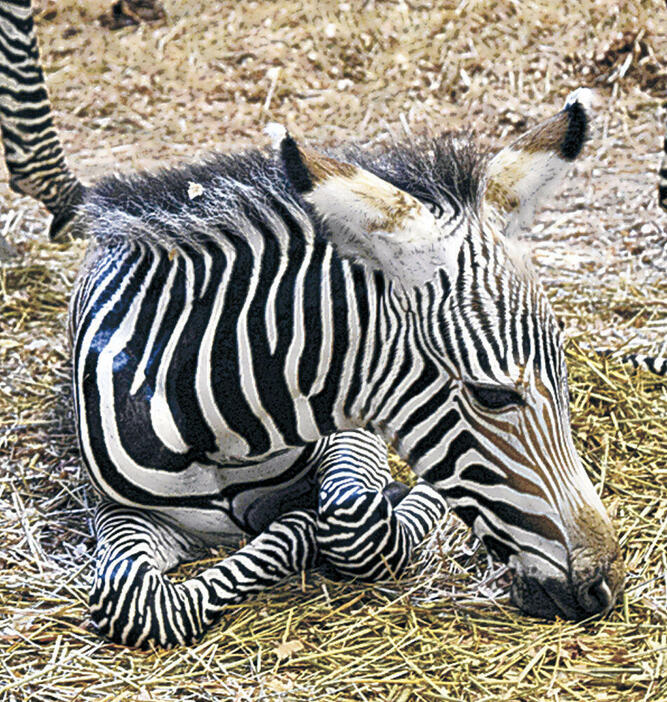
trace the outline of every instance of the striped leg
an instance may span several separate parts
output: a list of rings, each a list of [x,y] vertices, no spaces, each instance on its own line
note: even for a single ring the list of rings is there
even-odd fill
[[[229,605],[238,603],[286,577],[314,566],[316,561],[315,516],[312,510],[293,511],[278,518],[266,530],[237,552],[197,576],[177,584],[170,582],[164,572],[201,551],[201,543],[184,534],[159,516],[106,502],[99,507],[96,516],[97,547],[96,554],[96,571],[90,598],[91,616],[99,631],[117,643],[143,647],[150,643],[166,647],[195,642],[219,619]]]
[[[629,365],[635,368],[644,370],[659,376],[667,376],[667,340],[655,351],[648,354],[640,353],[625,353],[606,349],[597,351],[601,356],[619,361],[623,364]]]
[[[60,140],[53,125],[53,118],[39,57],[39,52],[33,24],[30,0],[0,0],[0,63],[2,67],[0,74],[0,122],[6,162],[10,177],[10,186],[14,191],[28,195],[42,202],[54,216],[50,229],[52,239],[66,231],[84,196],[85,188],[69,169],[66,163]]]
[[[663,376],[667,376],[667,356],[655,356],[637,353],[623,355],[620,362],[631,365],[635,368],[640,368],[656,375]]]
[[[399,483],[392,483],[387,460],[387,450],[382,440],[364,431],[351,431],[336,434],[321,461],[319,472],[319,499],[317,519],[317,540],[321,558],[342,575],[372,581],[399,576],[409,561],[414,546],[419,543],[444,515],[446,506],[443,498],[429,485],[421,483],[411,490]]]

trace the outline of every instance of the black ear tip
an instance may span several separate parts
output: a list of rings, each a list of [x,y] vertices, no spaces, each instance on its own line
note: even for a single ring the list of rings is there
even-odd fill
[[[568,123],[565,136],[560,147],[561,154],[564,159],[570,161],[575,159],[579,154],[588,136],[589,122],[589,114],[592,108],[594,100],[594,94],[590,89],[581,87],[574,91],[567,97],[564,110],[568,118]]]
[[[289,133],[286,133],[281,142],[279,147],[281,156],[284,161],[292,161],[296,159],[302,160],[298,150],[298,146]]]
[[[304,162],[296,142],[287,132],[280,144],[280,153],[287,177],[291,183],[299,193],[310,192],[313,188],[313,181],[310,173]]]
[[[562,156],[565,160],[572,161],[579,155],[588,135],[588,128],[589,120],[584,106],[580,102],[575,101],[565,107],[565,111],[568,115],[568,123],[565,136],[560,146],[560,151]]]

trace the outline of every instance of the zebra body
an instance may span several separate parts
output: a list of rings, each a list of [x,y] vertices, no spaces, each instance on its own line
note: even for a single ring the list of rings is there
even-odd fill
[[[610,609],[622,586],[623,566],[614,530],[572,444],[561,334],[544,293],[510,239],[530,218],[541,193],[562,176],[583,147],[587,131],[587,95],[576,90],[561,111],[489,159],[459,139],[442,137],[370,153],[348,147],[333,158],[301,147],[288,134],[276,134],[274,151],[213,157],[206,163],[158,173],[107,179],[87,190],[66,169],[59,144],[51,140],[47,95],[38,90],[22,97],[39,112],[37,148],[21,159],[6,158],[13,181],[73,222],[92,241],[70,307],[75,413],[82,455],[95,487],[105,496],[96,518],[98,544],[90,611],[101,632],[124,644],[167,646],[195,641],[233,604],[285,576],[322,562],[342,575],[373,579],[399,575],[413,548],[444,513],[446,500],[496,555],[514,568],[513,599],[528,614],[579,618]],[[173,584],[163,572],[211,545],[241,535],[252,539],[238,552],[185,583]],[[384,441],[390,442],[421,479],[413,490],[391,481]],[[12,90],[0,94],[5,153],[12,155],[12,124],[25,137],[32,126],[17,121]],[[31,23],[21,21],[28,3],[2,0],[0,7],[28,47],[33,36]],[[44,87],[35,49],[26,53],[37,84]],[[25,187],[22,171],[34,173],[37,186]],[[14,65],[13,50],[1,45],[5,64]],[[78,192],[83,204],[73,208],[70,192]],[[43,161],[39,139],[52,154]]]
[[[361,379],[363,358],[356,359],[360,340],[384,313],[375,277],[338,258],[285,190],[282,212],[256,207],[263,194],[256,187],[241,201],[229,206],[236,221],[225,222],[225,208],[192,226],[210,238],[199,242],[176,241],[161,245],[143,240],[96,245],[72,301],[75,396],[82,450],[95,485],[114,501],[155,507],[174,515],[187,528],[215,534],[256,533],[277,515],[272,508],[315,493],[312,469],[333,432],[358,426],[344,409],[350,391],[330,369],[332,356]],[[364,327],[345,323],[352,312],[349,302],[356,293],[367,310]],[[95,219],[103,229],[120,214],[106,199]],[[277,165],[258,153],[247,156],[262,169],[275,169]],[[255,208],[254,221],[236,216],[242,207]],[[207,185],[212,204],[226,196]],[[351,399],[371,406],[373,398],[361,396]],[[375,361],[377,378],[390,360],[385,357],[382,367]],[[94,194],[85,212],[96,207]],[[109,407],[113,412],[105,416],[99,406]],[[160,230],[146,235],[159,241]],[[173,221],[175,228],[182,221],[180,212]],[[253,166],[235,158],[240,168]],[[177,397],[169,390],[177,383]],[[167,212],[157,218],[167,223]],[[121,188],[119,202],[128,193]],[[204,200],[196,208],[207,208]]]

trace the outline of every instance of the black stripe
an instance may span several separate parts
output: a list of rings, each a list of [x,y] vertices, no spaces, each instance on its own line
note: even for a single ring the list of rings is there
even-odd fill
[[[480,516],[483,516],[485,511],[495,515],[507,525],[520,528],[525,531],[541,536],[546,539],[563,544],[563,536],[559,527],[551,518],[543,514],[534,514],[520,509],[509,503],[499,500],[493,500],[467,486],[457,486],[445,491],[446,497],[453,500],[460,500],[468,497],[480,506]],[[562,564],[551,561],[546,554],[533,550],[537,554],[553,563],[562,570]],[[499,531],[492,523],[485,520],[490,529],[495,532]],[[522,550],[531,551],[530,547],[522,546]]]
[[[343,273],[343,264],[337,256],[331,258],[330,271],[331,298],[333,302],[333,332],[331,362],[327,373],[322,391],[311,398],[311,404],[319,430],[322,435],[330,434],[337,429],[332,413],[344,364],[346,362],[349,343],[348,336],[348,317],[346,297],[345,280]]]
[[[398,350],[399,339],[402,338],[400,334],[394,333],[391,341],[391,345],[388,355],[389,362],[385,366],[376,380],[368,394],[368,398],[362,411],[362,415],[366,416],[369,412],[371,404],[381,405],[378,401],[378,396],[393,369],[392,360],[396,358]],[[383,301],[384,305],[384,315],[387,320],[387,325],[395,331],[397,324],[396,320],[402,316],[397,312],[394,299],[387,296]],[[409,320],[405,318],[405,334],[409,333]],[[390,308],[394,311],[391,315],[386,311]],[[379,346],[383,349],[384,345],[380,342]],[[386,401],[386,394],[381,400]]]
[[[439,408],[444,406],[448,400],[451,392],[451,385],[446,385],[431,396],[410,415],[399,429],[399,436],[405,436],[411,432],[414,428],[435,414]],[[401,403],[397,403],[397,409],[402,409]],[[407,392],[403,400],[408,401]],[[434,368],[436,376],[438,370]],[[425,382],[425,385],[430,384]]]
[[[359,394],[362,384],[363,376],[366,369],[365,347],[368,334],[370,333],[368,328],[370,311],[367,284],[367,280],[364,269],[360,266],[353,266],[351,271],[354,285],[354,296],[357,309],[358,327],[358,351],[354,360],[354,369],[345,400],[343,410],[345,415],[349,416],[352,404]]]
[[[450,409],[436,424],[429,428],[428,432],[414,444],[408,455],[407,462],[410,466],[415,466],[422,457],[430,450],[435,447],[450,430],[455,426],[459,419],[460,415],[456,410]],[[437,482],[440,476],[438,470],[442,468],[442,464],[440,461],[427,472],[424,477],[427,481],[433,483]],[[449,442],[447,455],[452,454],[457,442],[461,436],[460,433],[454,440]],[[453,469],[453,463],[449,465]]]
[[[376,271],[373,275],[373,282],[375,289],[375,319],[376,321],[373,333],[372,355],[368,365],[367,377],[371,378],[375,375],[380,360],[382,348],[381,329],[381,320],[383,316],[385,301],[386,284],[384,279],[380,273]]]
[[[422,354],[422,360],[424,364],[421,372],[417,377],[408,387],[402,395],[392,398],[394,405],[386,420],[388,424],[392,423],[397,414],[402,410],[409,400],[421,394],[426,388],[435,383],[439,376],[440,372],[429,356]],[[407,434],[416,424],[430,416],[428,407],[433,400],[443,404],[449,395],[449,389],[445,388],[443,398],[442,393],[438,393],[416,411],[411,416],[401,428],[401,432]],[[439,405],[435,404],[430,411],[435,411]]]
[[[317,377],[317,372],[320,356],[322,354],[323,330],[321,310],[322,294],[322,268],[326,247],[320,242],[316,242],[309,267],[304,280],[304,301],[303,306],[305,337],[305,350],[300,359],[298,371],[298,379],[300,391],[307,397]]]
[[[265,320],[266,294],[277,272],[281,255],[285,255],[280,249],[277,240],[271,231],[262,223],[255,220],[255,224],[263,234],[264,248],[260,264],[260,274],[254,297],[248,311],[248,335],[251,341],[252,370],[260,400],[287,444],[296,445],[301,443],[297,431],[297,423],[294,405],[291,399],[284,372],[287,356],[297,322],[294,317],[296,277],[302,266],[306,253],[304,241],[297,231],[291,231],[288,265],[279,284],[275,300],[277,324],[277,342],[274,355],[270,351]],[[244,428],[244,437],[248,430]]]
[[[240,385],[240,367],[238,355],[238,316],[248,295],[254,258],[252,251],[247,243],[239,237],[230,237],[236,252],[236,256],[231,273],[230,281],[224,296],[224,306],[214,336],[211,364],[212,371],[211,376],[212,389],[215,401],[225,421],[231,429],[247,439],[251,448],[250,455],[260,455],[270,450],[270,440],[267,430],[250,408]]]
[[[22,64],[20,59],[12,61],[4,47],[0,44],[2,51],[9,60],[9,62],[0,64],[0,74],[7,77],[21,89],[27,89],[31,86],[35,86],[36,90],[34,92],[42,91],[46,96],[46,91],[43,85],[43,77],[40,71],[35,69],[31,63],[32,59],[28,59]],[[5,82],[0,88],[5,94],[13,94],[11,86]]]
[[[456,463],[465,453],[478,447],[479,443],[471,432],[467,430],[461,430],[447,445],[446,452],[423,476],[428,482],[435,484],[452,476],[456,468]],[[444,423],[439,435],[431,438],[431,445],[427,448],[432,448],[447,430],[451,430],[456,423],[460,419],[460,415],[457,411],[452,409],[445,415],[446,423]]]

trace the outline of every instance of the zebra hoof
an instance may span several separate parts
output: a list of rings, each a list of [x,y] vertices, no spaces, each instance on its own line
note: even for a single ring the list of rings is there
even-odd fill
[[[394,507],[398,505],[410,492],[410,488],[406,485],[398,481],[391,481],[383,490],[383,494]]]
[[[325,560],[322,560],[319,568],[321,575],[325,577],[328,580],[335,582],[347,582],[354,580],[355,576],[350,574],[339,571],[334,565]]]

